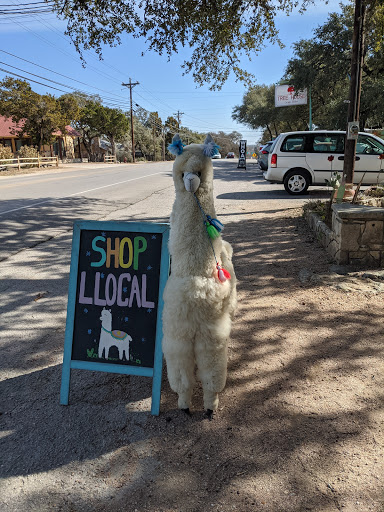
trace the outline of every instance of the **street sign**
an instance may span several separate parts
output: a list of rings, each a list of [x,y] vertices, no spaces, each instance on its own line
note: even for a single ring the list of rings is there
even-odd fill
[[[162,324],[163,292],[169,273],[169,257],[167,245],[169,233],[169,224],[85,221],[77,221],[74,225],[63,364],[60,403],[68,405],[71,368],[153,377],[151,414],[159,415],[162,365]]]
[[[245,140],[240,140],[239,149],[239,159],[237,168],[241,168],[246,169],[246,147],[247,141]]]

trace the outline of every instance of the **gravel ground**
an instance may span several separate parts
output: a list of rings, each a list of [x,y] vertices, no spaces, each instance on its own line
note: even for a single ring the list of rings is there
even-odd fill
[[[299,209],[274,208],[274,201],[236,201],[236,212],[230,200],[219,203],[218,213],[225,224],[225,238],[233,244],[238,278],[239,310],[234,325],[229,354],[229,377],[213,422],[203,418],[201,388],[196,388],[192,418],[177,410],[177,397],[169,388],[164,370],[160,417],[149,415],[151,383],[142,378],[73,370],[69,407],[58,405],[65,322],[63,303],[67,285],[69,233],[64,233],[27,252],[31,273],[20,291],[0,285],[8,304],[3,316],[2,395],[1,483],[0,508],[7,512],[103,512],[203,512],[207,511],[316,512],[384,511],[383,386],[383,294],[375,286],[336,287],[332,279],[311,279],[315,276],[333,275],[328,257],[306,226]],[[18,254],[3,264],[2,274],[22,267]],[[38,311],[55,317],[55,330],[45,329]],[[47,263],[47,255],[55,255],[56,274]],[[144,201],[137,209],[138,218],[147,209]],[[50,291],[53,279],[59,280],[55,294]],[[27,327],[36,326],[38,337]],[[27,332],[20,340],[21,329]]]

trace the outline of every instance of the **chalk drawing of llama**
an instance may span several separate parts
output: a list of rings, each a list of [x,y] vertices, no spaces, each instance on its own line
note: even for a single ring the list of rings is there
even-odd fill
[[[112,330],[112,314],[110,310],[103,308],[100,319],[102,323],[98,351],[98,357],[101,358],[104,350],[104,358],[108,359],[109,350],[113,346],[118,347],[119,359],[122,360],[124,355],[127,361],[129,361],[129,356],[130,342],[133,339],[127,333],[117,330]]]

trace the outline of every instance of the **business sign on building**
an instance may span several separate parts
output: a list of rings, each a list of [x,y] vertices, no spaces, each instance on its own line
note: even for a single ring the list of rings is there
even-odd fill
[[[246,169],[246,153],[247,155],[246,147],[247,141],[245,140],[240,140],[239,149],[239,157],[238,166],[236,167]]]
[[[307,104],[307,91],[306,89],[296,92],[293,86],[287,85],[275,85],[275,107],[289,106],[298,105],[303,105]]]

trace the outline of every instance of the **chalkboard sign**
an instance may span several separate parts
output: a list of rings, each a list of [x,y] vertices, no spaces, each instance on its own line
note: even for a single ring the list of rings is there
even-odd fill
[[[69,397],[70,373],[72,368],[153,377],[151,414],[159,415],[162,365],[161,339],[162,335],[161,317],[163,304],[162,297],[169,270],[168,238],[169,224],[85,221],[78,221],[74,225],[65,340],[60,403],[67,406]]]

